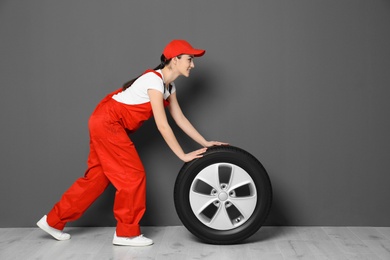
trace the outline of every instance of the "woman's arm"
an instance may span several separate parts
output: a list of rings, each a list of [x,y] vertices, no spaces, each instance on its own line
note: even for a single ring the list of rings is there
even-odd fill
[[[190,153],[184,153],[184,152],[177,140],[168,122],[165,111],[163,101],[163,94],[158,91],[153,89],[149,89],[148,92],[156,124],[159,131],[168,145],[171,149],[179,158],[185,162],[191,161],[196,158],[202,157],[202,154],[207,150],[204,148],[194,151]]]
[[[216,141],[207,141],[194,127],[190,122],[184,115],[181,109],[177,99],[176,93],[174,93],[170,95],[169,100],[170,104],[169,106],[169,110],[173,118],[178,126],[191,138],[196,142],[203,146],[204,147],[209,147],[215,145],[229,145],[226,143],[224,143]]]

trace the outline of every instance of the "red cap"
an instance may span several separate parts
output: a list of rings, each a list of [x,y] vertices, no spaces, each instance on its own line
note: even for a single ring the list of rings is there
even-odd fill
[[[172,40],[165,48],[163,52],[163,54],[166,58],[168,60],[173,58],[179,55],[184,54],[192,55],[196,57],[199,57],[204,55],[205,54],[205,50],[198,49],[194,49],[187,41],[183,40]]]

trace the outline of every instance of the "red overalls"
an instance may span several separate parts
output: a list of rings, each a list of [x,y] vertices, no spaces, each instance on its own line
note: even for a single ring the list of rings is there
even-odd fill
[[[111,97],[123,90],[121,89],[106,96],[98,105],[89,120],[90,143],[90,153],[88,159],[88,168],[83,177],[78,179],[63,195],[61,199],[47,215],[47,222],[51,227],[62,230],[67,222],[77,220],[106,188],[111,183],[116,189],[114,208],[114,215],[117,221],[116,236],[128,237],[141,235],[139,223],[145,211],[146,197],[146,178],[144,168],[133,143],[130,139],[127,132],[134,132],[148,119],[153,115],[150,102],[134,105],[129,105],[118,102]],[[164,106],[169,104],[165,99]],[[152,71],[161,77],[158,72]]]

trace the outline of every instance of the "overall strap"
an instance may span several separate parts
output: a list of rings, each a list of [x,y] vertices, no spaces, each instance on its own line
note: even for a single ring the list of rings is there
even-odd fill
[[[152,69],[150,69],[146,70],[143,74],[148,74],[146,73],[152,72],[159,76],[162,80],[163,79],[161,74],[158,72]]]
[[[163,79],[161,73],[158,72],[152,69],[150,69],[146,70],[143,74],[143,75],[147,73],[152,72],[159,76],[162,80]],[[169,83],[169,93],[171,93],[172,87],[171,83],[170,85]],[[164,93],[165,91],[165,85],[164,87]]]

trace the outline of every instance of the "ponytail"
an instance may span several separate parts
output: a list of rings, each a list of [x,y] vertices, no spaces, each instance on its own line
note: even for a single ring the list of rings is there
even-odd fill
[[[123,84],[122,89],[123,90],[125,90],[131,86],[140,76],[137,77]]]
[[[169,59],[168,61],[164,55],[163,53],[160,58],[161,63],[156,67],[155,66],[154,70],[158,70],[162,69],[171,62],[170,61]]]
[[[156,67],[155,66],[154,70],[158,70],[162,69],[167,65],[170,63],[171,59],[168,60],[164,55],[163,53],[160,58],[161,63]],[[123,84],[122,89],[125,90],[131,86],[141,75]]]

